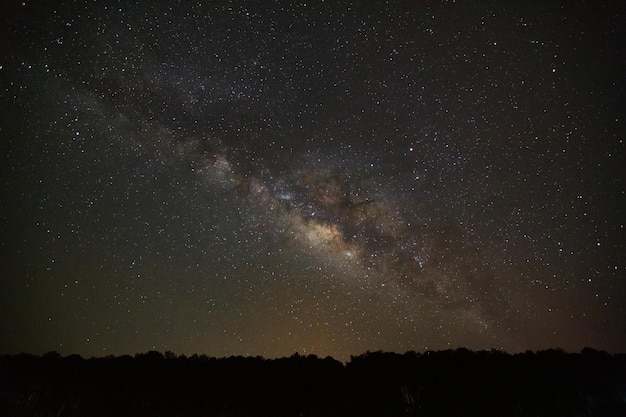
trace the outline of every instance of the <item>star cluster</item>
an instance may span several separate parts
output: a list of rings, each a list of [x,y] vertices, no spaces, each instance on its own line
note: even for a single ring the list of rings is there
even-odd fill
[[[236,354],[276,357],[298,352],[345,358],[371,349],[398,351],[455,348],[522,350],[558,347],[576,351],[585,346],[614,351],[626,349],[624,117],[623,110],[626,67],[624,9],[618,2],[572,5],[457,4],[453,2],[277,3],[248,2],[124,4],[109,2],[59,4],[15,3],[2,6],[0,193],[0,325],[2,353],[56,351],[97,356],[155,350],[226,356]]]

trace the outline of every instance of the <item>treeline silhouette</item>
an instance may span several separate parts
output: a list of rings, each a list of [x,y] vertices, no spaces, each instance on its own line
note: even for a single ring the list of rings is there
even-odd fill
[[[77,355],[62,357],[54,351],[41,357],[25,354],[0,357],[0,416],[173,416],[209,416],[230,417],[259,416],[275,417],[300,416],[348,417],[353,416],[470,416],[527,417],[595,416],[626,417],[626,354],[612,355],[586,347],[581,353],[566,353],[560,349],[511,355],[497,350],[475,352],[464,349],[420,353],[408,352],[404,354],[372,352],[353,357],[346,365],[329,357],[294,355],[288,358],[266,360],[260,357],[243,357],[213,358],[195,355],[189,357],[155,351],[129,356],[84,359]]]

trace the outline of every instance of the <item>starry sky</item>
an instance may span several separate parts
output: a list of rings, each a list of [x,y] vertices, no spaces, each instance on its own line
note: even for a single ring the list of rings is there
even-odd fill
[[[586,346],[613,352],[626,352],[626,176],[625,163],[626,11],[622,2],[313,2],[309,3],[265,2],[25,2],[2,3],[0,50],[0,353],[60,351],[98,357],[158,350],[183,354],[289,356],[295,352],[346,359],[369,350],[503,349],[510,352],[558,347],[574,352]]]

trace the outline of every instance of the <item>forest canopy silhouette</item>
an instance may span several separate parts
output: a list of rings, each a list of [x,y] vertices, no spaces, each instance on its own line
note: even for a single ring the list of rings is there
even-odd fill
[[[553,349],[512,355],[496,350],[476,352],[461,348],[456,350],[397,353],[377,351],[354,356],[345,364],[330,357],[303,356],[296,353],[290,357],[277,359],[238,356],[215,358],[199,355],[188,356],[153,351],[129,356],[84,359],[77,355],[62,357],[56,351],[40,356],[25,354],[0,356],[0,415],[13,416],[233,416],[564,416],[626,416],[626,354],[614,355],[588,348],[576,354]]]

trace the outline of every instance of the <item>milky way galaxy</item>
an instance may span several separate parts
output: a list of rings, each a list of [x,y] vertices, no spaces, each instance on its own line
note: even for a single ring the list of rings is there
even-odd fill
[[[241,2],[165,4],[72,3],[68,5],[21,3],[3,5],[0,64],[1,138],[0,353],[55,351],[97,356],[157,350],[189,354],[286,356],[295,352],[347,359],[366,350],[503,349],[511,352],[556,347],[577,351],[586,346],[617,352],[626,350],[626,265],[624,145],[625,32],[624,9],[619,3],[534,5],[391,2],[301,4],[278,1],[270,4]]]

